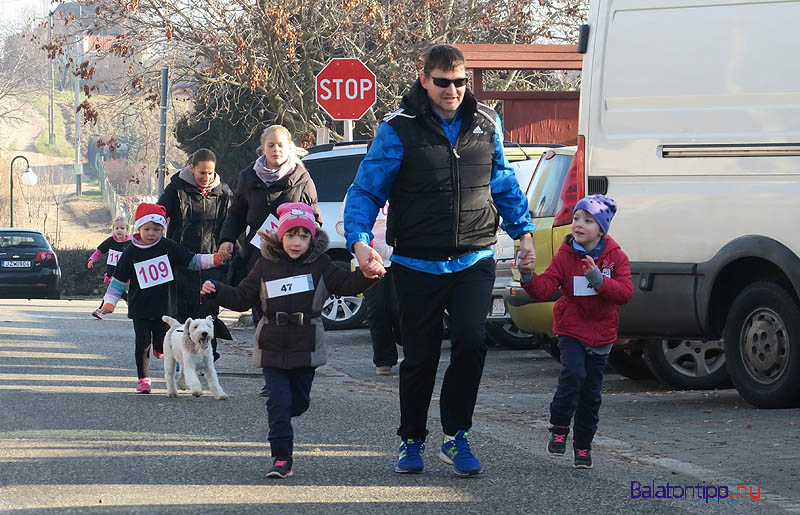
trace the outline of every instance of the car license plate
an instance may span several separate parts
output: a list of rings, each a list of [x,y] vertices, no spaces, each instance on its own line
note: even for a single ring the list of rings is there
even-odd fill
[[[491,312],[492,316],[504,316],[506,311],[504,302],[502,298],[493,298],[492,306],[492,310]]]
[[[1,261],[0,265],[3,268],[31,268],[31,261]]]

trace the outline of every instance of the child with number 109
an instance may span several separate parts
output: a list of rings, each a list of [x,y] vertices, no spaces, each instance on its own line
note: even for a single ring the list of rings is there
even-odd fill
[[[163,357],[163,341],[169,326],[160,319],[164,315],[176,315],[177,290],[174,271],[179,267],[199,270],[221,265],[222,261],[218,254],[194,254],[172,240],[162,237],[166,224],[165,207],[156,204],[142,203],[136,208],[135,221],[136,232],[131,239],[131,244],[123,251],[103,300],[104,304],[93,315],[100,318],[113,311],[129,281],[128,315],[133,321],[135,336],[135,357],[138,376],[137,393],[150,393],[149,355],[152,346],[153,355],[157,358]]]

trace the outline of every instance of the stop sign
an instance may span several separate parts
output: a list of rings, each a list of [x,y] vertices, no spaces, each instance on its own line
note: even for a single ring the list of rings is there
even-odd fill
[[[375,75],[358,58],[335,58],[330,61],[320,72],[316,77],[316,101],[323,110],[335,120],[359,120],[376,101]]]

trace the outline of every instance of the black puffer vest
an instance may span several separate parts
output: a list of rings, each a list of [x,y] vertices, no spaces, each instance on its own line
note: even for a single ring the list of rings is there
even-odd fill
[[[490,184],[494,151],[495,113],[489,107],[479,104],[470,91],[466,92],[459,115],[463,120],[456,146],[452,146],[431,109],[426,90],[417,82],[403,99],[400,110],[387,116],[385,120],[397,133],[404,146],[403,159],[389,197],[390,208],[387,219],[387,243],[393,246],[396,255],[429,260],[447,260],[476,250],[485,249],[495,243],[499,216],[491,196]]]

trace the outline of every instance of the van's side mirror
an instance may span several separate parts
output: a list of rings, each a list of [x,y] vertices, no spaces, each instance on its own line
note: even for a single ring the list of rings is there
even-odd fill
[[[579,36],[577,48],[577,53],[581,54],[585,54],[587,51],[590,28],[588,24],[582,24],[579,28]]]

